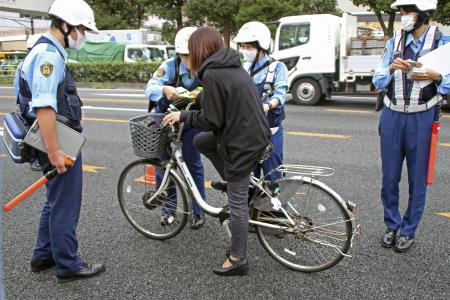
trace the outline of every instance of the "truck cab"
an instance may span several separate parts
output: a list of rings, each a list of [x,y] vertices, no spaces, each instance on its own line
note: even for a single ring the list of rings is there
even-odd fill
[[[363,40],[359,40],[356,17],[346,14],[341,17],[328,14],[289,16],[280,19],[275,38],[273,56],[276,59],[285,63],[289,71],[289,89],[293,96],[294,101],[298,104],[309,105],[315,105],[335,91],[358,91],[357,86],[363,86],[364,91],[367,91],[367,84],[369,84],[381,58],[385,43],[383,38],[373,38],[381,41],[375,45],[379,51],[363,52],[353,51],[352,44],[366,43],[367,37]]]

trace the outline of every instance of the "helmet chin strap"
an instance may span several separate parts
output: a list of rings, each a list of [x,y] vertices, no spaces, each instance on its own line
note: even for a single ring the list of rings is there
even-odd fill
[[[62,25],[61,24],[58,28],[61,33],[62,34],[64,38],[65,48],[68,48],[69,46],[69,44],[68,37],[73,30],[74,28],[73,26],[69,25],[66,23],[68,30],[67,32],[62,29]]]
[[[430,19],[430,16],[428,12],[419,12],[414,27],[412,31],[414,31],[421,27],[424,24]]]

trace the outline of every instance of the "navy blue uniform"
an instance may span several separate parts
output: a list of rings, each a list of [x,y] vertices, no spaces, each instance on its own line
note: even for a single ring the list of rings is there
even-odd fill
[[[270,58],[266,55],[256,63],[253,70],[257,70],[263,68],[258,72],[252,75],[252,79],[258,90],[262,99],[267,92],[269,92],[270,96],[263,100],[262,104],[267,103],[274,98],[278,99],[279,105],[268,111],[267,117],[272,133],[270,141],[274,146],[274,150],[268,159],[263,162],[262,166],[258,166],[255,170],[255,176],[260,177],[261,169],[265,175],[282,164],[283,158],[283,129],[282,122],[285,117],[284,105],[288,84],[288,71],[286,66],[280,62],[276,62],[276,67],[274,71],[272,84],[274,86],[267,86],[267,80],[270,67],[268,64],[270,62]],[[275,172],[266,177],[268,180],[275,180],[281,177],[280,172]],[[252,63],[246,62],[243,67],[247,72],[251,73],[250,70]],[[271,89],[270,93],[268,89]]]
[[[156,107],[155,112],[160,113],[166,112],[170,102],[163,94],[163,86],[183,87],[190,91],[200,86],[200,82],[195,76],[191,76],[184,64],[175,58],[170,58],[162,63],[147,84],[145,91],[147,98],[151,101],[156,102]],[[193,144],[193,138],[201,131],[197,129],[185,127],[182,138],[182,145],[183,157],[199,191],[203,199],[206,199],[204,183],[204,169],[200,154]],[[163,207],[163,214],[170,215],[174,214],[176,206],[176,200],[175,189],[169,188],[173,195],[169,195],[172,201],[166,201]],[[195,199],[196,198],[192,198],[193,209],[193,213],[198,216],[203,216],[204,212]],[[162,179],[163,173],[158,168],[156,173],[158,187]],[[178,66],[178,73],[176,70]]]
[[[381,89],[387,88],[388,92],[384,100],[385,107],[381,113],[379,127],[383,176],[382,181],[381,198],[384,208],[384,221],[389,229],[400,230],[400,235],[414,237],[417,228],[424,211],[427,187],[427,178],[431,136],[431,127],[436,116],[439,112],[440,94],[448,94],[450,90],[450,74],[443,74],[442,83],[438,85],[432,82],[416,81],[409,80],[404,72],[400,71],[390,72],[389,65],[398,57],[407,60],[417,61],[420,56],[441,46],[450,41],[449,37],[440,34],[432,25],[419,39],[415,40],[410,32],[405,39],[400,39],[401,32],[397,32],[395,37],[387,42],[386,51],[379,68],[372,79],[376,88]],[[399,210],[399,183],[401,179],[402,167],[405,157],[408,171],[409,197],[407,209],[402,219]]]
[[[58,114],[68,118],[69,126],[81,133],[81,102],[77,92],[75,84],[65,64],[67,53],[58,40],[48,32],[41,37],[23,61],[20,71],[17,75],[18,93],[21,114],[31,123],[36,115],[36,110],[40,108],[51,108]],[[80,153],[72,167],[68,168],[66,172],[55,177],[46,184],[47,188],[46,200],[41,215],[37,240],[32,259],[48,259],[53,258],[56,263],[56,275],[64,275],[72,273],[82,268],[82,259],[77,255],[78,243],[76,233],[80,213],[82,192],[82,158]],[[39,151],[38,158],[44,173],[53,168],[50,164],[46,154]]]

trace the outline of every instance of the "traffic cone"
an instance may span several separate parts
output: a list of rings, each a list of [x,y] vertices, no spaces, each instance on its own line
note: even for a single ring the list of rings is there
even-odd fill
[[[136,182],[153,185],[156,184],[156,167],[153,165],[146,165],[146,168],[145,175],[135,179]]]

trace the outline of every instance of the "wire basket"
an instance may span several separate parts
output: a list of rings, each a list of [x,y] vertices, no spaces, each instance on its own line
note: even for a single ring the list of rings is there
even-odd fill
[[[132,143],[134,150],[134,152],[137,156],[145,158],[157,158],[165,154],[169,143],[169,139],[167,135],[167,130],[165,127],[161,126],[164,114],[156,113],[151,113],[146,115],[140,116],[129,120]]]

